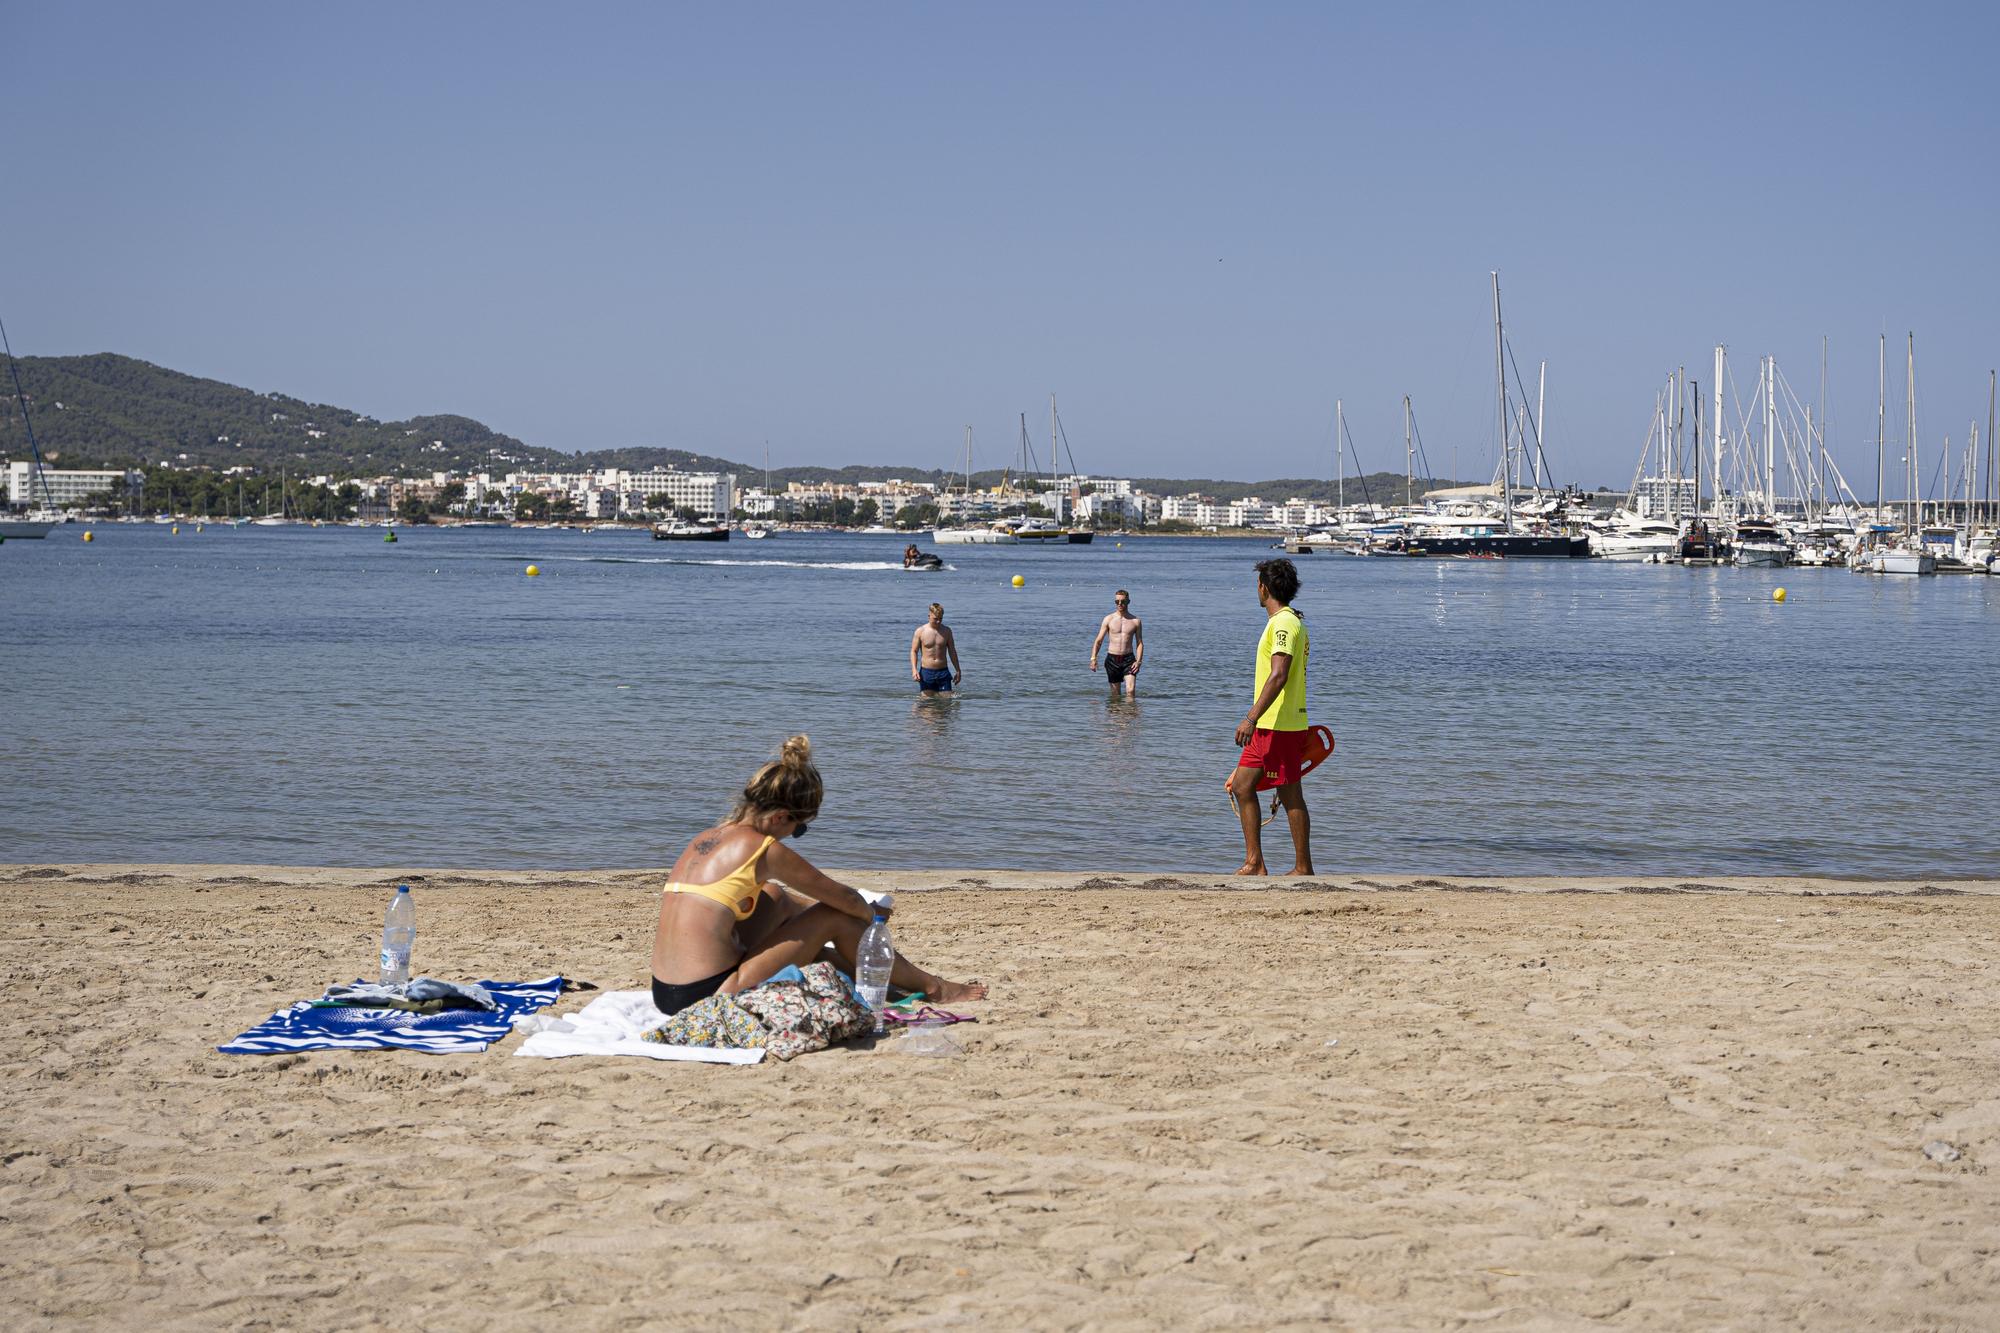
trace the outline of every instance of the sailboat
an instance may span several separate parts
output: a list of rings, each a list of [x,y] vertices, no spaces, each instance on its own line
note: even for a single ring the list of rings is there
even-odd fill
[[[1075,486],[1074,479],[1061,476],[1058,462],[1059,452],[1064,443],[1058,417],[1055,396],[1051,394],[1051,468],[1048,479],[1048,489],[1054,491],[1056,512],[1053,517],[1024,517],[1006,520],[996,525],[1010,531],[1017,541],[1054,545],[1061,544],[1082,545],[1091,543],[1095,532],[1088,528],[1065,527],[1063,513],[1070,489]],[[1024,414],[1021,439],[1024,479],[1033,471]]]
[[[985,526],[962,524],[934,529],[931,535],[933,542],[940,544],[1018,544],[1013,532],[995,525]],[[968,424],[965,429],[965,478],[963,495],[969,505],[972,455],[972,428]]]
[[[253,521],[256,526],[281,526],[289,523],[287,499],[288,479],[281,470],[281,482],[279,490],[280,508],[275,512],[269,512]],[[268,512],[268,485],[266,507]]]
[[[0,324],[0,346],[4,346],[28,441],[33,455],[34,473],[42,494],[41,504],[18,517],[0,509],[0,539],[42,539],[65,518],[55,507],[37,442],[34,437],[27,401],[4,329],[4,324]]]
[[[753,524],[745,522],[741,530],[744,537],[750,540],[766,539],[770,536],[771,529],[763,524]],[[763,494],[768,498],[770,494],[770,471],[768,446],[766,449],[766,466],[764,472],[764,481]]]
[[[1918,530],[1918,473],[1914,376],[1914,333],[1909,338],[1906,390],[1908,421],[1906,457],[1907,467],[1908,514],[1903,540],[1893,545],[1885,543],[1859,554],[1860,563],[1855,567],[1865,572],[1889,575],[1934,575],[1937,571],[1936,556],[1924,548]],[[1880,391],[1878,387],[1878,422],[1881,414]],[[1878,506],[1880,501],[1880,489],[1878,484]]]
[[[1591,553],[1589,538],[1565,533],[1521,531],[1517,526],[1513,496],[1513,429],[1510,423],[1505,372],[1505,344],[1497,270],[1492,274],[1496,359],[1498,425],[1502,455],[1498,480],[1502,513],[1458,517],[1456,521],[1430,520],[1429,528],[1406,539],[1402,554],[1420,554],[1434,557],[1567,559],[1588,557]],[[1406,435],[1410,430],[1406,399]]]

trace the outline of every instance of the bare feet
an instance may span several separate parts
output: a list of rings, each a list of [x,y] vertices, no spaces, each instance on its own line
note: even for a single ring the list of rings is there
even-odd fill
[[[1265,864],[1260,860],[1248,861],[1233,874],[1237,876],[1263,876],[1268,874]]]
[[[926,999],[946,1003],[979,1000],[987,997],[988,989],[984,983],[976,980],[964,983],[953,982],[938,978],[934,990],[927,991]]]
[[[1310,876],[1315,874],[1313,868],[1309,862],[1304,864],[1296,865],[1285,874],[1289,876]]]

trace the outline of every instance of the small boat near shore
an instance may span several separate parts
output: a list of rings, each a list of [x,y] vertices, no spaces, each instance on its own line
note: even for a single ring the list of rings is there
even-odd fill
[[[654,540],[716,542],[729,540],[730,530],[725,524],[677,520],[673,522],[654,524],[651,529],[651,535]]]

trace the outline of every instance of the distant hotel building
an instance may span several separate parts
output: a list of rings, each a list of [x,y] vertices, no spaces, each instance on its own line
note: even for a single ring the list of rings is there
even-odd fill
[[[1695,511],[1697,483],[1693,478],[1670,478],[1655,476],[1643,478],[1638,484],[1635,491],[1637,511],[1642,517],[1664,517],[1670,514],[1687,514]],[[1676,501],[1670,509],[1669,500]]]
[[[648,472],[628,472],[623,475],[625,492],[645,497],[649,508],[667,510],[690,509],[703,517],[726,518],[731,512],[731,499],[736,483],[736,474],[682,472],[665,469],[656,469]]]
[[[10,461],[7,465],[7,503],[16,506],[38,507],[45,503],[57,508],[79,505],[91,495],[125,488],[136,474],[120,470],[63,470],[42,468],[38,480],[33,461]]]

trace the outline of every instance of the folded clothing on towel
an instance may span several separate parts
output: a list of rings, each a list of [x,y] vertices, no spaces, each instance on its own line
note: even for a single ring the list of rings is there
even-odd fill
[[[418,977],[406,983],[387,985],[360,981],[330,986],[320,1002],[328,1004],[406,1009],[436,1001],[445,1009],[471,1008],[492,1011],[498,1008],[492,995],[485,987],[475,983],[453,983],[430,977]]]

